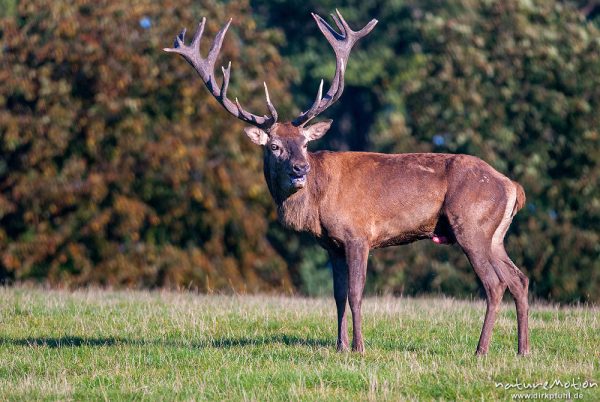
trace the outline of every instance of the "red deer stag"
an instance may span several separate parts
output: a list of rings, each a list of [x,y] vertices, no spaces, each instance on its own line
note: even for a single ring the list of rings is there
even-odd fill
[[[250,140],[264,148],[264,175],[270,192],[277,205],[280,222],[290,229],[312,233],[329,254],[333,269],[334,291],[338,320],[337,348],[341,351],[348,349],[346,305],[349,301],[353,324],[353,351],[364,352],[364,345],[361,330],[361,306],[370,249],[410,243],[422,239],[431,239],[437,243],[458,243],[468,258],[485,289],[487,309],[476,353],[487,353],[497,311],[507,286],[515,300],[518,326],[518,353],[524,355],[529,353],[528,328],[528,279],[509,258],[503,246],[503,239],[516,212],[523,207],[525,199],[523,188],[476,157],[465,155],[425,153],[393,155],[363,152],[307,152],[307,143],[323,136],[331,126],[332,120],[306,125],[341,97],[344,86],[344,74],[353,45],[372,30],[378,21],[374,19],[359,31],[353,31],[338,11],[332,17],[340,32],[335,31],[320,15],[312,14],[319,29],[333,48],[336,58],[336,70],[330,87],[324,97],[322,80],[313,105],[291,122],[279,123],[265,83],[266,104],[270,115],[259,116],[246,111],[237,100],[233,102],[227,98],[231,64],[222,69],[223,79],[221,86],[216,82],[214,71],[215,63],[231,20],[219,31],[206,58],[200,55],[200,43],[206,19],[202,19],[190,45],[185,44],[185,29],[177,37],[173,47],[163,50],[180,54],[192,65],[214,97],[227,111],[250,125],[245,131]]]

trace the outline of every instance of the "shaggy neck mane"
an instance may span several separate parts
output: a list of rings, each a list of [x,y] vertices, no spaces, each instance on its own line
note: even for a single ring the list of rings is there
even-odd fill
[[[309,153],[309,159],[311,166],[311,172],[308,174],[306,186],[292,195],[285,195],[277,185],[275,172],[271,172],[271,169],[266,158],[265,159],[264,172],[268,187],[273,198],[277,205],[278,219],[287,228],[297,231],[309,232],[318,237],[321,233],[321,227],[319,221],[318,201],[320,198],[319,183],[318,179],[322,173],[319,168],[319,162]]]

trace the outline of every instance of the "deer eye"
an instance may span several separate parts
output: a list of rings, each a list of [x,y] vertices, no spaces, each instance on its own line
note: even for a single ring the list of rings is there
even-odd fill
[[[272,151],[276,151],[280,149],[278,145],[276,144],[272,144],[271,143],[270,148]]]

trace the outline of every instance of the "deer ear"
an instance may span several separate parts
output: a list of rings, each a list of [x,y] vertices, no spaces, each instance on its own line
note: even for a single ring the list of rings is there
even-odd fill
[[[316,123],[308,127],[303,129],[303,133],[306,139],[309,141],[315,140],[320,138],[328,131],[332,124],[333,120],[328,120]]]
[[[269,137],[267,133],[263,130],[257,127],[251,126],[253,127],[248,127],[244,128],[244,130],[246,134],[252,141],[253,142],[258,145],[265,145],[267,142]]]

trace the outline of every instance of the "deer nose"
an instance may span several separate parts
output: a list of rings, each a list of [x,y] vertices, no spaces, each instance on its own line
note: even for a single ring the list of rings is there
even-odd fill
[[[303,162],[301,163],[294,163],[292,167],[292,170],[294,174],[299,175],[304,175],[308,173],[310,169],[310,167],[308,163]]]

